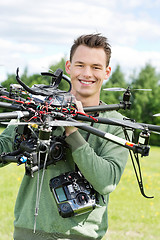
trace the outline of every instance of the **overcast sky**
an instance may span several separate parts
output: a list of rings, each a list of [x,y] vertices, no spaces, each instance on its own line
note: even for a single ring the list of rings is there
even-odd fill
[[[0,82],[5,79],[7,73],[15,73],[18,66],[20,69],[20,74],[23,73],[25,67],[28,67],[29,74],[36,73],[48,70],[48,67],[58,61],[64,56],[68,57],[70,47],[76,37],[82,34],[93,33],[101,33],[107,37],[112,47],[112,55],[111,66],[113,70],[116,65],[120,64],[124,73],[128,74],[135,69],[139,69],[149,62],[160,72],[160,0],[82,0],[78,1],[74,0],[23,0],[0,0]]]

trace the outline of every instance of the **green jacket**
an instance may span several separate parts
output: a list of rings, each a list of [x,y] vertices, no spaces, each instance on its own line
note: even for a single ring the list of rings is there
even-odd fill
[[[108,220],[107,211],[109,195],[116,187],[124,170],[128,157],[128,150],[107,140],[105,140],[92,134],[89,137],[88,142],[86,142],[87,132],[79,130],[66,138],[66,141],[69,145],[69,149],[67,149],[66,161],[62,160],[53,165],[48,166],[45,172],[41,195],[36,227],[36,234],[33,233],[37,183],[37,172],[35,173],[33,178],[29,176],[25,175],[22,181],[19,191],[15,207],[15,217],[14,226],[15,226],[14,239],[18,240],[26,234],[27,238],[25,239],[35,239],[39,240],[44,239],[101,239],[106,233],[108,226]],[[101,197],[99,197],[99,204],[101,205],[90,212],[77,216],[67,218],[63,218],[59,215],[57,207],[51,191],[50,192],[49,183],[50,179],[63,173],[70,171],[74,171],[75,167],[75,163],[76,163],[81,172],[99,194],[104,196],[106,204],[103,202]],[[14,130],[14,126],[8,126],[4,132],[0,135],[0,145],[1,151],[11,151],[13,142]],[[94,123],[94,127],[108,133],[124,138],[124,135],[121,127],[113,126],[105,124]],[[113,118],[122,118],[122,115],[115,111],[106,112],[100,113],[100,117]],[[63,133],[64,129],[60,127],[53,131],[53,135],[59,136]],[[39,173],[42,174],[42,169]]]

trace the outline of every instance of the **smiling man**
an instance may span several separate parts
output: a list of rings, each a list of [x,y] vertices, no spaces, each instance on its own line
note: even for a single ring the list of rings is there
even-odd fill
[[[109,44],[106,38],[98,34],[93,35],[83,35],[78,38],[74,43],[71,49],[70,54],[70,59],[66,63],[66,73],[70,74],[72,85],[72,94],[76,97],[78,108],[79,106],[79,111],[83,111],[83,107],[90,106],[94,106],[99,105],[100,101],[100,93],[103,81],[108,79],[110,75],[111,71],[111,66],[110,68],[109,64],[111,53],[111,49]],[[78,129],[71,127],[66,129],[66,136],[67,136]]]
[[[91,106],[99,104],[100,92],[103,81],[107,79],[110,75],[111,69],[108,65],[111,52],[109,44],[106,43],[106,39],[98,35],[90,36],[90,35],[85,37],[83,36],[78,39],[73,46],[71,50],[70,60],[66,61],[66,70],[68,74],[70,74],[71,79],[72,83],[72,92],[75,96],[77,100],[82,102],[83,106]],[[101,44],[98,45],[98,40],[99,42],[101,38]],[[95,40],[95,46],[93,44]]]
[[[107,230],[108,224],[107,208],[108,206],[109,195],[116,187],[119,182],[127,161],[128,155],[128,151],[122,147],[93,135],[77,129],[76,127],[65,127],[66,140],[72,153],[72,157],[75,164],[83,175],[89,182],[91,184],[98,194],[99,207],[94,209],[91,213],[81,216],[82,223],[81,227],[73,227],[70,233],[76,228],[77,234],[81,234],[79,239],[89,240],[90,239],[102,239]],[[83,107],[105,104],[100,101],[100,93],[103,81],[108,79],[111,72],[111,68],[109,65],[111,53],[111,47],[107,40],[107,38],[99,34],[90,34],[88,35],[83,35],[75,40],[70,52],[70,59],[66,63],[66,70],[68,74],[70,74],[72,85],[72,94],[76,97],[78,109],[79,111],[83,111]],[[99,125],[94,124],[94,127],[122,138],[125,138],[121,127],[98,124]],[[100,117],[112,118],[122,118],[122,115],[115,111],[111,111],[109,112],[98,113]]]

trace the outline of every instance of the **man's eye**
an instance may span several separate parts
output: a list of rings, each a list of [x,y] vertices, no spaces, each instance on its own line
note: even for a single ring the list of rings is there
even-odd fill
[[[92,67],[97,70],[101,70],[101,67],[100,67],[94,66],[96,67]]]
[[[75,66],[79,67],[83,67],[83,65],[79,64]]]

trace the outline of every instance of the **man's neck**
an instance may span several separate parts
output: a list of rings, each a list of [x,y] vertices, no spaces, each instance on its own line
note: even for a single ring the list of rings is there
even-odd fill
[[[83,106],[84,107],[95,106],[99,105],[99,101],[100,101],[99,97],[92,96],[88,97],[83,97],[78,95],[78,97],[76,94],[75,98],[76,96],[76,100],[81,101],[81,102]]]

